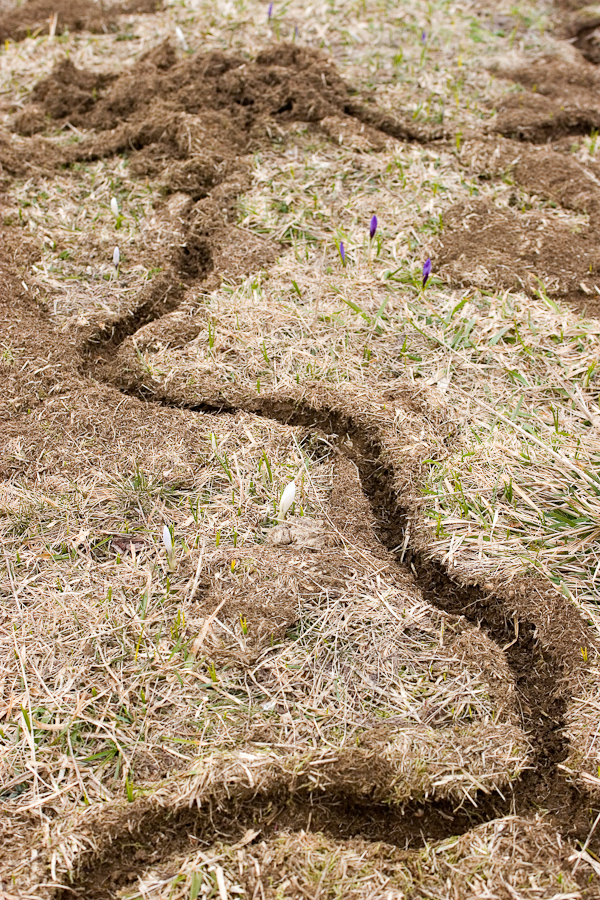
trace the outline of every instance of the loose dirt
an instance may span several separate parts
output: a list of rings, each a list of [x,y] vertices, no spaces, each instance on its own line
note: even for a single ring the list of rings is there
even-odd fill
[[[162,6],[160,0],[128,0],[112,4],[98,3],[93,0],[28,0],[17,8],[5,12],[0,15],[0,42],[11,41],[21,41],[26,37],[47,34],[52,30],[55,35],[62,35],[65,31],[72,32],[88,31],[94,33],[117,29],[119,16],[138,13],[153,13]]]
[[[502,209],[486,201],[457,204],[446,212],[444,233],[437,245],[435,258],[439,267],[451,281],[466,284],[477,284],[487,288],[496,285],[529,292],[546,291],[549,296],[562,299],[594,316],[598,314],[600,306],[595,287],[600,269],[600,255],[594,225],[576,234],[557,217],[537,212],[525,212],[509,207]],[[520,174],[531,182],[536,173],[527,172]]]

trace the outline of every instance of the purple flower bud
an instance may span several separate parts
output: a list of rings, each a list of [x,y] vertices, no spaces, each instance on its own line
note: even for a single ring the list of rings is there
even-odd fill
[[[427,258],[423,266],[422,275],[422,284],[424,288],[431,274],[432,268],[432,263],[430,258]]]
[[[294,39],[297,41],[299,38],[299,30],[298,25],[295,25],[294,32]]]
[[[376,215],[373,215],[372,220],[371,218],[369,233],[371,241],[377,232],[378,222]]]
[[[269,22],[272,17],[273,13],[273,9],[274,5],[272,1],[269,5],[268,10],[268,18]]]
[[[339,252],[342,263],[345,267],[346,263],[346,256],[343,242],[340,242],[339,247]]]
[[[421,41],[424,45],[426,43],[427,39],[427,32],[425,31],[423,31],[421,37]]]

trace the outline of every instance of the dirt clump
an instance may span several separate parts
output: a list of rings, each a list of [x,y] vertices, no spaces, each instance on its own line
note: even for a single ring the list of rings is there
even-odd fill
[[[5,247],[0,256],[0,269],[2,276],[0,287],[0,372],[3,388],[0,404],[0,421],[11,421],[19,411],[37,406],[47,395],[50,390],[61,392],[72,385],[75,368],[69,347],[63,336],[56,333],[37,301],[18,279],[14,255]]]
[[[281,121],[298,120],[314,122],[340,111],[347,99],[348,90],[332,63],[324,54],[312,49],[285,45],[260,53],[252,63],[237,55],[220,52],[197,53],[180,61],[172,44],[166,41],[140,58],[132,67],[109,85],[64,61],[33,90],[32,99],[42,104],[47,115],[55,119],[64,119],[77,127],[106,133],[132,120],[139,144],[149,144],[156,140],[166,112],[182,112],[195,116],[222,111],[232,118],[236,130],[246,134],[260,117],[271,116]],[[74,91],[81,95],[81,102],[69,106]],[[148,113],[148,106],[158,102],[162,109]],[[146,115],[140,119],[134,117],[141,111]],[[114,147],[108,152],[116,152],[121,147]]]
[[[492,130],[497,133],[516,140],[534,143],[544,143],[571,135],[583,135],[600,127],[600,111],[591,105],[574,103],[560,97],[548,97],[540,93],[524,92],[507,97],[498,106],[498,115]]]
[[[497,106],[498,115],[491,128],[492,132],[517,140],[541,143],[558,140],[566,136],[589,134],[591,130],[600,128],[600,73],[597,68],[577,54],[572,59],[566,53],[562,56],[545,54],[532,60],[514,59],[505,60],[496,67],[496,73],[501,77],[507,78],[522,86],[524,90],[508,96]]]
[[[401,117],[382,112],[376,106],[356,99],[330,59],[320,51],[282,43],[260,52],[252,62],[235,54],[213,51],[179,59],[173,44],[167,41],[147,53],[119,77],[82,71],[66,59],[33,89],[29,104],[13,119],[13,128],[22,135],[42,132],[50,125],[69,125],[92,133],[66,153],[64,162],[105,157],[122,152],[130,154],[135,175],[154,176],[168,166],[172,170],[167,181],[170,190],[184,190],[200,197],[228,172],[228,159],[251,151],[291,122],[324,123],[324,129],[336,142],[347,133],[352,144],[359,140],[365,149],[381,149],[385,142],[379,131],[398,138],[425,139],[430,136]]]
[[[600,206],[600,181],[594,172],[568,154],[545,147],[534,147],[496,138],[492,139],[466,141],[461,150],[461,161],[482,180],[508,175],[518,184],[531,193],[556,203],[565,208],[594,215]]]
[[[85,113],[93,107],[95,94],[114,81],[116,76],[88,72],[78,69],[69,59],[65,59],[54,70],[50,79],[46,79],[39,83],[32,91],[32,99],[42,103],[46,115],[52,119],[75,118]]]
[[[586,60],[597,65],[600,61],[600,7],[596,5],[589,5],[577,10],[565,19],[563,26],[564,30],[564,36],[579,50]]]
[[[8,40],[19,41],[31,35],[49,34],[50,30],[59,35],[67,31],[72,32],[87,31],[98,33],[116,29],[119,15],[156,12],[162,5],[161,0],[126,0],[126,2],[106,3],[93,0],[27,0],[29,1],[0,15],[0,43]]]
[[[600,310],[595,287],[600,269],[600,254],[594,234],[588,230],[575,233],[559,219],[537,211],[521,212],[509,207],[500,208],[485,200],[459,203],[450,208],[444,218],[444,229],[435,249],[436,264],[453,283],[522,290],[533,293],[543,288],[550,296],[562,299],[581,309],[586,308],[593,314]]]

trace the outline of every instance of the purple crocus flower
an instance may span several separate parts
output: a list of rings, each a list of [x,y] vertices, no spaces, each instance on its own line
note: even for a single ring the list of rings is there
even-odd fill
[[[424,30],[422,33],[421,37],[421,41],[424,45],[426,43],[427,39],[427,32]]]
[[[432,268],[432,263],[430,258],[427,258],[423,266],[422,275],[422,284],[424,288],[431,274]]]
[[[269,5],[268,10],[268,20],[270,20],[272,16],[273,12],[273,9],[274,5],[272,1]]]
[[[339,247],[339,252],[340,256],[343,266],[347,265],[346,264],[346,256],[343,242],[340,242]]]
[[[373,215],[372,220],[371,218],[369,233],[371,241],[377,232],[378,222],[376,215]]]

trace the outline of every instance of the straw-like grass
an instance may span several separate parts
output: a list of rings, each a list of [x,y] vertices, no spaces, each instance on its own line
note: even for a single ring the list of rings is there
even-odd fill
[[[83,380],[71,394],[37,399],[33,416],[22,410],[23,432],[2,449],[14,475],[0,485],[0,588],[5,609],[1,765],[7,848],[1,875],[19,897],[42,896],[89,864],[107,836],[100,813],[147,801],[172,813],[192,804],[222,806],[233,796],[310,795],[341,790],[395,807],[434,800],[467,806],[510,785],[530,762],[511,673],[492,640],[426,604],[417,586],[379,555],[336,526],[331,501],[338,468],[327,438],[244,413],[214,416],[150,407]],[[491,121],[497,100],[515,89],[486,68],[497,53],[552,50],[546,10],[523,4],[503,21],[468,7],[378,2],[281,6],[268,23],[265,3],[173,3],[155,16],[132,17],[119,34],[38,37],[7,47],[0,57],[0,88],[13,104],[4,121],[26,104],[27,91],[65,55],[86,69],[117,72],[181,26],[191,48],[234,50],[253,56],[268,40],[293,39],[328,50],[345,78],[417,125],[447,130],[437,145],[402,144],[332,116],[318,126],[281,126],[247,161],[253,175],[220,258],[256,236],[280,243],[280,257],[267,269],[187,288],[182,308],[125,341],[116,357],[136,385],[177,404],[200,405],[208,393],[237,405],[239,398],[331,399],[376,430],[386,461],[424,473],[411,511],[429,525],[428,553],[473,582],[536,574],[555,585],[598,629],[600,409],[597,398],[600,326],[550,299],[552,285],[540,285],[536,296],[498,289],[484,268],[469,274],[472,288],[452,289],[438,271],[423,291],[421,269],[443,227],[446,208],[473,196],[540,211],[576,230],[588,224],[587,214],[561,208],[497,172],[482,181],[462,150],[466,134]],[[551,826],[508,817],[408,856],[395,848],[299,832],[180,854],[142,873],[137,896],[152,898],[212,896],[487,897],[580,897],[572,870],[598,865],[574,855]],[[182,195],[166,198],[163,182],[136,178],[123,155],[52,172],[40,169],[9,179],[5,217],[41,253],[22,273],[63,334],[128,312],[181,236],[177,223]],[[563,767],[594,790],[599,784],[597,677],[589,647],[589,683],[571,703],[566,721],[573,745]],[[292,477],[298,488],[289,544],[274,542],[278,499]],[[0,341],[0,372],[27,364],[19,346]],[[174,527],[177,563],[170,572],[160,537],[164,523]],[[578,138],[573,153],[584,165],[593,162],[595,141]],[[70,128],[48,138],[59,148],[82,139]],[[408,388],[428,405],[419,413],[399,399]],[[123,257],[118,277],[111,264],[115,244]],[[367,226],[376,212],[378,235],[369,243]],[[115,195],[123,214],[117,221],[109,206]],[[17,154],[28,142],[10,136]]]

